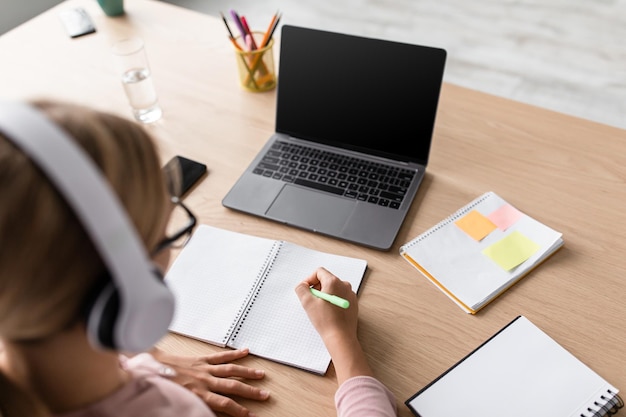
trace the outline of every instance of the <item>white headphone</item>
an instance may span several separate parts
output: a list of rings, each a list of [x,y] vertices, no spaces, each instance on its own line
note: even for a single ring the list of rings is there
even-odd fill
[[[163,281],[158,268],[151,261],[129,217],[106,179],[90,157],[59,127],[38,110],[24,103],[0,101],[0,131],[30,158],[44,173],[73,210],[89,236],[107,268],[111,279],[97,295],[87,314],[87,333],[90,343],[96,348],[110,348],[133,352],[140,352],[153,346],[167,331],[174,313],[174,297]]]

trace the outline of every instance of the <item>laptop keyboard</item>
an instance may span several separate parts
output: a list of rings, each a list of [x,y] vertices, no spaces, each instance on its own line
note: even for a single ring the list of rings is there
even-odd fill
[[[253,171],[256,174],[283,181],[382,206],[398,209],[414,176],[414,172],[409,170],[338,154],[280,141],[276,141]]]

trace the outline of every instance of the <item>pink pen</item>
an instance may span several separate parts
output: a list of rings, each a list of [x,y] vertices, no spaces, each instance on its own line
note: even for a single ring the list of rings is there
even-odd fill
[[[247,34],[249,38],[249,41],[247,41],[250,50],[256,50],[257,46],[252,33],[245,17],[246,16],[241,16],[241,20],[242,26],[244,30]]]

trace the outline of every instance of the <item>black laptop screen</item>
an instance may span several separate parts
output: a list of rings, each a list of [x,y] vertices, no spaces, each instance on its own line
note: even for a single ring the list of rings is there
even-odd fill
[[[405,161],[427,164],[445,65],[446,51],[442,49],[361,37],[286,25],[282,27],[278,78],[276,131],[298,138]]]

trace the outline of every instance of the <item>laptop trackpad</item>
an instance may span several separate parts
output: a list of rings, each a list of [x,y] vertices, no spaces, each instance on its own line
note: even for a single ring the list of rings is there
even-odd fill
[[[356,202],[315,191],[301,188],[287,184],[274,201],[266,213],[271,218],[297,226],[324,233],[331,233],[335,235],[341,230],[356,205]]]

